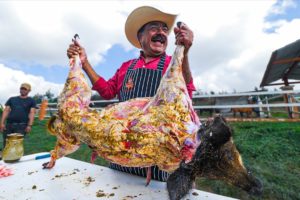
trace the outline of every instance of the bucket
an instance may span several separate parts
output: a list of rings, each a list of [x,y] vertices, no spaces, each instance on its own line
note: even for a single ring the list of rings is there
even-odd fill
[[[2,155],[2,157],[3,161],[9,163],[18,161],[23,155],[24,153],[24,148],[23,143],[24,137],[22,134],[18,133],[13,133],[8,135],[7,136],[6,141],[6,145],[3,150]]]

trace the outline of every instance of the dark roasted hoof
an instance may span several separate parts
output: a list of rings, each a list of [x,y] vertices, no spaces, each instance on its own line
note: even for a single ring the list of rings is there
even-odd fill
[[[167,188],[170,200],[179,200],[185,196],[189,191],[192,187],[193,183],[195,179],[191,172],[193,170],[180,167],[175,172],[170,175],[167,181]]]
[[[54,167],[55,163],[56,162],[50,162],[52,161],[48,162],[42,164],[44,170],[45,169],[50,169]]]
[[[43,168],[43,169],[47,169],[49,167],[47,167],[49,163],[50,162],[47,162],[42,164]]]

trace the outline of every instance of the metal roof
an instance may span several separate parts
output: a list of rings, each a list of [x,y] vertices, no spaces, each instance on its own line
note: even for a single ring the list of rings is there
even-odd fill
[[[291,83],[300,83],[299,81],[290,82],[289,79],[300,80],[300,39],[279,49],[275,50],[272,54],[268,64],[260,86],[260,87],[274,85],[288,85]],[[279,80],[280,80],[284,81],[280,83],[272,83]]]

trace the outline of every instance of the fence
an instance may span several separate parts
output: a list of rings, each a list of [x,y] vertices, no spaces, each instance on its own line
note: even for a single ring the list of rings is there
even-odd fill
[[[261,117],[272,117],[271,112],[271,108],[285,108],[287,111],[272,111],[277,112],[284,112],[288,114],[289,118],[299,118],[299,110],[298,108],[300,105],[298,98],[300,91],[266,91],[262,92],[255,92],[239,93],[227,94],[205,95],[197,95],[193,97],[193,101],[197,103],[197,99],[206,99],[211,101],[209,102],[214,102],[214,104],[206,105],[200,105],[194,104],[194,108],[197,110],[206,109],[223,109],[244,108],[255,108],[259,109],[259,112],[262,113]],[[247,98],[252,97],[257,97],[257,101],[255,104],[251,103],[252,104],[246,103],[235,103],[239,101],[233,100],[238,98],[245,97]],[[226,104],[222,104],[222,98],[233,98],[231,102]],[[287,96],[286,101],[283,97]],[[219,102],[216,100],[221,99]],[[276,103],[269,103],[274,102]]]
[[[272,91],[239,93],[225,94],[203,95],[193,95],[193,101],[194,109],[199,112],[203,110],[209,110],[213,112],[219,112],[223,113],[230,112],[234,108],[252,108],[258,110],[261,118],[268,118],[272,117],[272,113],[278,112],[281,113],[287,113],[289,118],[299,118],[299,111],[298,107],[300,107],[299,98],[300,91]],[[115,99],[111,100],[101,100],[91,101],[91,106],[97,110],[100,110],[107,105],[112,103],[116,103],[119,101]],[[57,111],[56,103],[48,103],[48,117],[53,114]],[[249,97],[257,97],[257,101],[255,104],[245,101],[245,99],[249,99]],[[287,96],[286,102],[284,102],[284,96]],[[281,108],[281,110],[275,110],[272,108]],[[276,103],[269,103],[274,102]]]

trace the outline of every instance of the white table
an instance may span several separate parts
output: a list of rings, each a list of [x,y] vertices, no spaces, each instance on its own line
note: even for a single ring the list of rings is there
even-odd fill
[[[57,160],[56,165],[52,170],[42,170],[42,163],[49,161],[49,158],[38,160],[26,160],[45,153],[40,153],[31,155],[25,156],[18,162],[9,164],[1,161],[0,164],[4,165],[9,168],[13,169],[14,175],[8,177],[0,178],[0,199],[11,200],[21,199],[26,200],[83,200],[87,199],[91,200],[95,199],[99,200],[104,199],[115,200],[145,200],[156,199],[161,200],[168,199],[165,183],[152,180],[149,186],[145,187],[145,178],[127,174],[104,167],[72,159],[65,157]],[[210,200],[233,200],[230,198],[197,190],[193,190],[183,199],[195,200],[193,199]]]

